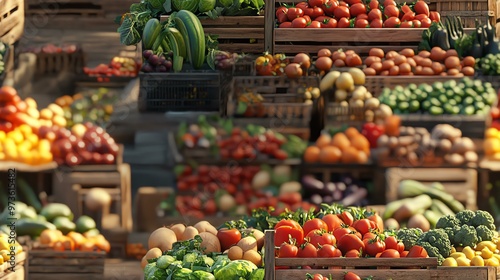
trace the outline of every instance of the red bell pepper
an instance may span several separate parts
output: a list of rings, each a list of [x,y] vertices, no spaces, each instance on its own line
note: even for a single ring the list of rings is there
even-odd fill
[[[380,136],[384,134],[385,130],[383,126],[370,122],[363,125],[362,131],[362,135],[366,137],[370,144],[370,148],[377,148],[377,141]]]

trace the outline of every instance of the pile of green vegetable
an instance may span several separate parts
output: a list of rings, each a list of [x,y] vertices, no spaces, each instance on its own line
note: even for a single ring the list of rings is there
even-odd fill
[[[483,75],[500,76],[500,53],[494,54],[490,53],[483,57],[478,59],[476,59],[476,69],[480,70]]]
[[[379,98],[380,102],[389,106],[395,114],[422,113],[427,113],[433,115],[440,115],[444,114],[455,115],[484,115],[488,114],[490,108],[497,99],[496,90],[492,87],[491,83],[484,83],[480,80],[473,80],[466,77],[459,81],[451,80],[444,82],[436,82],[431,85],[427,84],[410,84],[406,87],[400,86],[396,86],[394,89],[384,88]]]
[[[452,253],[452,247],[462,247],[469,246],[473,249],[479,242],[486,241],[491,241],[495,236],[495,229],[494,220],[491,214],[485,211],[479,210],[475,211],[467,210],[463,210],[454,215],[447,215],[440,218],[437,222],[436,228],[425,232],[419,229],[411,228],[405,228],[397,231],[397,236],[404,244],[406,249],[414,245],[419,245],[425,248],[430,257],[437,257],[440,264]]]
[[[444,23],[442,22],[433,22],[429,28],[422,33],[422,40],[419,46],[419,50],[425,50],[429,51],[434,47],[438,46],[444,50],[455,49],[460,57],[471,56],[475,58],[480,58],[489,54],[496,54],[500,53],[500,42],[499,38],[496,38],[496,29],[487,20],[487,24],[483,25],[476,18],[476,30],[470,34],[465,33],[460,17],[447,17]]]
[[[249,261],[243,260],[236,260],[232,261],[225,255],[218,254],[204,255],[201,246],[202,239],[199,235],[192,239],[174,243],[171,250],[166,251],[163,255],[157,258],[148,260],[148,263],[144,269],[145,280],[158,280],[162,279],[173,280],[222,280],[224,279],[259,280],[264,280],[264,268],[259,268]]]

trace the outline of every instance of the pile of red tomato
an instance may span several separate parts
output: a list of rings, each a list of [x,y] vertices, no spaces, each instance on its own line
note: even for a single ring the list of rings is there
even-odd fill
[[[276,17],[280,28],[364,28],[368,27],[375,28],[428,28],[432,22],[440,22],[440,13],[435,11],[430,11],[426,1],[420,0],[412,4],[398,4],[393,0],[384,0],[382,3],[377,0],[372,0],[367,4],[360,0],[309,0],[306,2],[299,2],[294,7],[279,6],[276,12]]]
[[[275,246],[278,247],[276,255],[280,258],[328,258],[343,257],[350,258],[371,257],[390,258],[413,257],[419,258],[428,257],[427,253],[424,248],[416,245],[406,251],[403,243],[397,240],[395,236],[387,234],[383,234],[383,223],[378,215],[373,215],[366,218],[355,220],[350,212],[344,211],[339,214],[327,214],[321,218],[314,218],[305,222],[302,227],[298,222],[291,220],[282,220],[275,225]]]

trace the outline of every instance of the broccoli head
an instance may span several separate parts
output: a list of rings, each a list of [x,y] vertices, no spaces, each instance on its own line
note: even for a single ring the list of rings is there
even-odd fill
[[[456,226],[460,226],[460,221],[453,215],[447,215],[440,218],[439,219],[436,224],[436,228],[443,228],[441,229],[448,228],[452,228]]]
[[[480,225],[476,227],[476,231],[478,239],[478,242],[485,241],[489,241],[493,240],[495,236],[495,232],[491,230],[487,226],[483,225]]]
[[[494,223],[495,222],[493,217],[489,212],[481,210],[477,210],[475,213],[475,217],[472,219],[471,224],[472,226],[477,227],[483,225],[491,229],[492,224],[493,226],[492,230],[495,230]]]
[[[477,235],[476,230],[473,226],[466,225],[462,225],[460,229],[456,232],[455,233],[453,241],[454,241],[454,245],[459,246],[466,247],[464,246],[469,246],[473,248],[477,244],[479,240]]]
[[[461,225],[469,225],[476,215],[474,211],[470,210],[462,210],[456,214],[456,218],[459,220]]]
[[[435,247],[428,242],[420,242],[418,245],[422,247],[426,250],[429,257],[436,257],[439,265],[440,265],[444,262],[445,258],[441,255],[438,248],[436,247]]]
[[[423,231],[419,228],[401,228],[403,229],[399,229],[396,233],[397,239],[401,241],[404,245],[405,246],[405,250],[408,250],[415,245],[418,239],[423,233]]]
[[[452,248],[452,244],[448,238],[448,236],[447,232],[443,229],[432,229],[434,230],[429,230],[429,231],[422,234],[419,238],[417,242],[417,245],[421,245],[422,242],[426,242],[437,248],[440,254],[443,258],[445,258],[449,256]]]
[[[448,227],[444,229],[446,232],[448,236],[448,239],[453,243],[455,233],[459,231],[461,227],[462,226],[457,225],[453,227]]]

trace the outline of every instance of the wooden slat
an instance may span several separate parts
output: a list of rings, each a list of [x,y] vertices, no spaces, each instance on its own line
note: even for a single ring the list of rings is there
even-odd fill
[[[402,258],[397,260],[386,258],[361,258],[363,259],[355,258],[308,258],[307,265],[312,266],[327,266],[350,267],[426,267],[438,267],[437,258]],[[304,258],[276,258],[275,263],[276,266],[300,266],[304,265]]]
[[[322,42],[368,42],[372,43],[381,42],[420,42],[424,28],[389,28],[373,29],[369,28],[351,29],[352,28],[345,29],[341,28],[333,29],[305,29],[283,28],[277,28],[275,31],[275,42],[301,42],[305,41]]]
[[[264,16],[237,16],[233,17],[220,17],[216,19],[200,19],[201,24],[205,27],[225,26],[229,27],[246,26],[254,26],[263,28],[265,20],[264,21]]]
[[[103,252],[94,252],[72,251],[62,252],[51,250],[31,250],[29,254],[30,259],[31,258],[89,258],[104,259],[107,255]]]
[[[29,275],[30,279],[37,280],[53,280],[57,279],[80,280],[91,280],[89,279],[95,280],[93,279],[99,280],[104,279],[104,275],[99,273],[91,274],[66,273],[57,274],[57,275],[52,274],[34,273],[30,272]]]
[[[299,43],[294,45],[288,44],[276,44],[274,48],[274,52],[276,53],[295,54],[300,52],[304,52],[314,54],[320,50],[326,48],[326,49],[335,50],[341,49],[346,50],[352,50],[361,55],[367,55],[371,48],[381,48],[386,52],[391,50],[398,51],[408,48],[416,49],[418,45],[410,46],[395,46],[388,45],[358,46],[354,45],[352,46],[344,44],[332,44],[328,45],[324,44],[320,45],[304,45]]]
[[[29,271],[31,272],[50,273],[54,274],[61,273],[103,273],[104,271],[104,263],[103,261],[102,265],[97,265],[89,266],[91,265],[73,266],[60,266],[56,265],[48,266],[49,265],[43,266],[33,266],[29,265]],[[53,261],[57,263],[57,260],[53,260]]]
[[[222,27],[218,28],[204,27],[204,32],[207,34],[213,34],[218,35],[219,40],[220,39],[264,39],[263,28],[226,28]]]
[[[318,273],[326,276],[331,275],[333,279],[343,279],[346,272],[351,271],[363,279],[371,276],[375,279],[393,279],[416,280],[429,280],[433,279],[433,275],[438,273],[431,273],[429,270],[407,269],[389,270],[391,269],[358,269],[354,270],[350,269],[333,269],[329,270],[313,269],[309,270],[295,269],[276,270],[276,275],[275,279],[300,280],[306,279],[306,273],[314,274]],[[480,278],[467,278],[470,279],[482,279]],[[457,278],[447,278],[450,279],[459,279]]]
[[[264,44],[263,42],[259,42],[254,44],[234,43],[219,43],[218,47],[219,47],[220,50],[229,51],[227,52],[246,53],[259,53],[259,54],[264,52]]]
[[[97,265],[101,265],[105,262],[102,258],[96,259],[73,258],[64,259],[64,258],[57,259],[56,263],[55,262],[53,258],[33,258],[29,261],[30,266],[52,266],[56,264],[58,265],[59,266],[80,266],[85,265],[83,266],[89,265],[87,266]]]
[[[24,30],[24,1],[20,0],[5,0],[0,2],[0,40],[5,43],[12,45],[16,42],[22,37]]]

